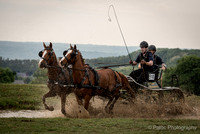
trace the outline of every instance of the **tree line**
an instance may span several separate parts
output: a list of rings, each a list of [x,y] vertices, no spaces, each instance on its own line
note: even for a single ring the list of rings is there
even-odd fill
[[[170,67],[175,66],[178,60],[182,57],[188,55],[195,55],[200,57],[200,50],[194,49],[189,50],[187,49],[180,49],[178,48],[174,49],[162,48],[158,48],[156,54],[157,55],[161,57],[168,67]],[[103,57],[92,59],[87,59],[85,60],[86,62],[87,63],[93,67],[103,66],[102,65],[97,63],[107,63],[107,65],[110,65],[110,63],[126,64],[129,63],[130,60],[128,55],[124,56],[112,57],[101,58]],[[137,56],[140,52],[140,50],[136,51],[135,51],[131,53],[130,52],[131,59],[134,60],[138,57]]]
[[[16,60],[8,59],[3,59],[1,56],[0,58],[0,67],[5,68],[9,68],[13,71],[17,72],[21,72],[25,73],[30,76],[31,75],[35,74],[34,73],[38,68],[38,60],[22,60],[14,59]],[[161,57],[168,67],[170,67],[175,66],[177,61],[182,57],[188,55],[195,55],[200,57],[200,50],[193,50],[183,49],[185,50],[180,49],[176,48],[178,49],[158,48],[156,54],[159,55]],[[96,64],[99,63],[107,63],[108,65],[114,63],[125,64],[129,63],[130,60],[128,55],[124,55],[126,56],[111,57],[107,57],[103,58],[102,57],[93,59],[85,59],[85,63],[89,64],[91,67],[95,67],[102,66],[102,64]],[[134,60],[135,60],[137,56],[140,52],[140,50],[131,52],[130,55],[133,61]]]
[[[33,75],[36,70],[37,70],[38,62],[37,60],[22,60],[14,59],[16,60],[8,59],[3,59],[1,56],[0,59],[0,67],[4,68],[8,68],[15,72],[21,72],[25,73],[29,76]]]

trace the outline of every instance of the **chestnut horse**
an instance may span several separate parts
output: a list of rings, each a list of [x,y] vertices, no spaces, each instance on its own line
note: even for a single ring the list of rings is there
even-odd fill
[[[70,44],[70,49],[67,50],[63,52],[64,57],[60,60],[61,65],[72,64],[73,79],[74,85],[75,85],[80,88],[78,88],[74,91],[76,95],[79,105],[82,105],[82,98],[84,98],[85,102],[84,106],[87,111],[88,109],[89,102],[92,96],[98,95],[109,99],[109,100],[105,108],[106,113],[112,113],[113,108],[120,95],[120,89],[123,88],[125,89],[131,94],[132,98],[135,98],[135,94],[131,88],[127,79],[124,75],[111,69],[105,69],[97,70],[97,71],[93,69],[87,65],[84,64],[84,60],[82,57],[81,53],[77,50],[76,45],[73,48]]]
[[[62,86],[64,85],[68,85],[72,83],[70,77],[69,70],[65,68],[65,69],[60,66],[58,61],[57,60],[55,53],[52,48],[52,44],[51,42],[49,46],[44,45],[46,44],[44,43],[43,42],[44,50],[39,52],[39,55],[41,58],[38,65],[39,68],[47,68],[48,70],[48,74],[47,72],[48,78],[48,80],[47,85],[49,89],[49,92],[44,95],[42,99],[45,107],[45,109],[52,111],[55,109],[51,106],[49,106],[45,103],[45,99],[49,97],[53,97],[57,95],[61,97],[61,111],[66,117],[67,115],[65,109],[66,96],[71,93],[73,92],[73,88],[67,87]]]

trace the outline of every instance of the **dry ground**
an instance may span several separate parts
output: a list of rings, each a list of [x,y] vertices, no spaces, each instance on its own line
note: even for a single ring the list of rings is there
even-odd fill
[[[67,98],[66,103],[66,112],[73,118],[161,118],[166,119],[164,118],[185,119],[200,119],[200,97],[194,95],[185,97],[185,103],[166,103],[164,104],[146,103],[143,101],[139,101],[137,100],[134,104],[127,101],[123,99],[119,99],[115,105],[114,109],[113,110],[113,114],[109,114],[105,113],[104,108],[107,103],[108,100],[98,97],[93,97],[90,102],[89,111],[88,113],[86,110],[82,107],[84,106],[79,106],[76,101],[74,94],[70,94]],[[52,105],[56,108],[53,112],[45,110],[40,110],[34,111],[30,110],[10,111],[1,111],[0,113],[0,117],[19,117],[38,118],[48,117],[46,118],[53,117],[64,117],[60,111],[60,98],[54,98],[54,102],[56,102]]]

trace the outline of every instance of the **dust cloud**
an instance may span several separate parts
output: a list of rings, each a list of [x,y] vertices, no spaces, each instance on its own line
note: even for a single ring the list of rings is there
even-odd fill
[[[155,104],[157,103],[147,103],[143,101],[138,100],[133,103],[123,99],[120,99],[117,101],[113,110],[113,114],[107,114],[104,109],[108,101],[107,99],[99,97],[93,97],[90,101],[90,103],[88,111],[83,108],[85,107],[78,105],[78,104],[74,95],[75,94],[71,94],[67,97],[66,102],[66,111],[68,115],[68,117],[73,118],[158,118],[191,119],[199,119],[200,121],[200,106],[198,105],[192,104],[195,102],[191,100],[193,99],[186,99],[188,100],[184,103],[179,102],[173,103]],[[60,106],[60,102],[59,100],[56,104],[55,109],[54,111],[43,110],[30,110],[10,111],[4,110],[0,111],[0,118],[20,117],[31,118],[50,118],[61,117],[65,118],[65,116],[61,113]]]

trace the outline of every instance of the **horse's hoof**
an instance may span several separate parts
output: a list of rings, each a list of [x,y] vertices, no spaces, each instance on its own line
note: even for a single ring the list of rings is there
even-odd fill
[[[66,117],[70,117],[69,116],[66,112],[65,110],[61,110],[62,114],[66,116]]]
[[[108,114],[113,114],[113,111],[108,109],[105,109],[105,112]]]
[[[114,113],[112,112],[114,111],[110,110],[109,109],[108,114],[112,115]]]
[[[64,113],[62,112],[65,117],[72,117],[70,115],[65,112]]]
[[[109,113],[109,111],[106,107],[105,111],[108,115]]]
[[[47,109],[50,111],[54,111],[54,107],[52,106],[51,106]]]

